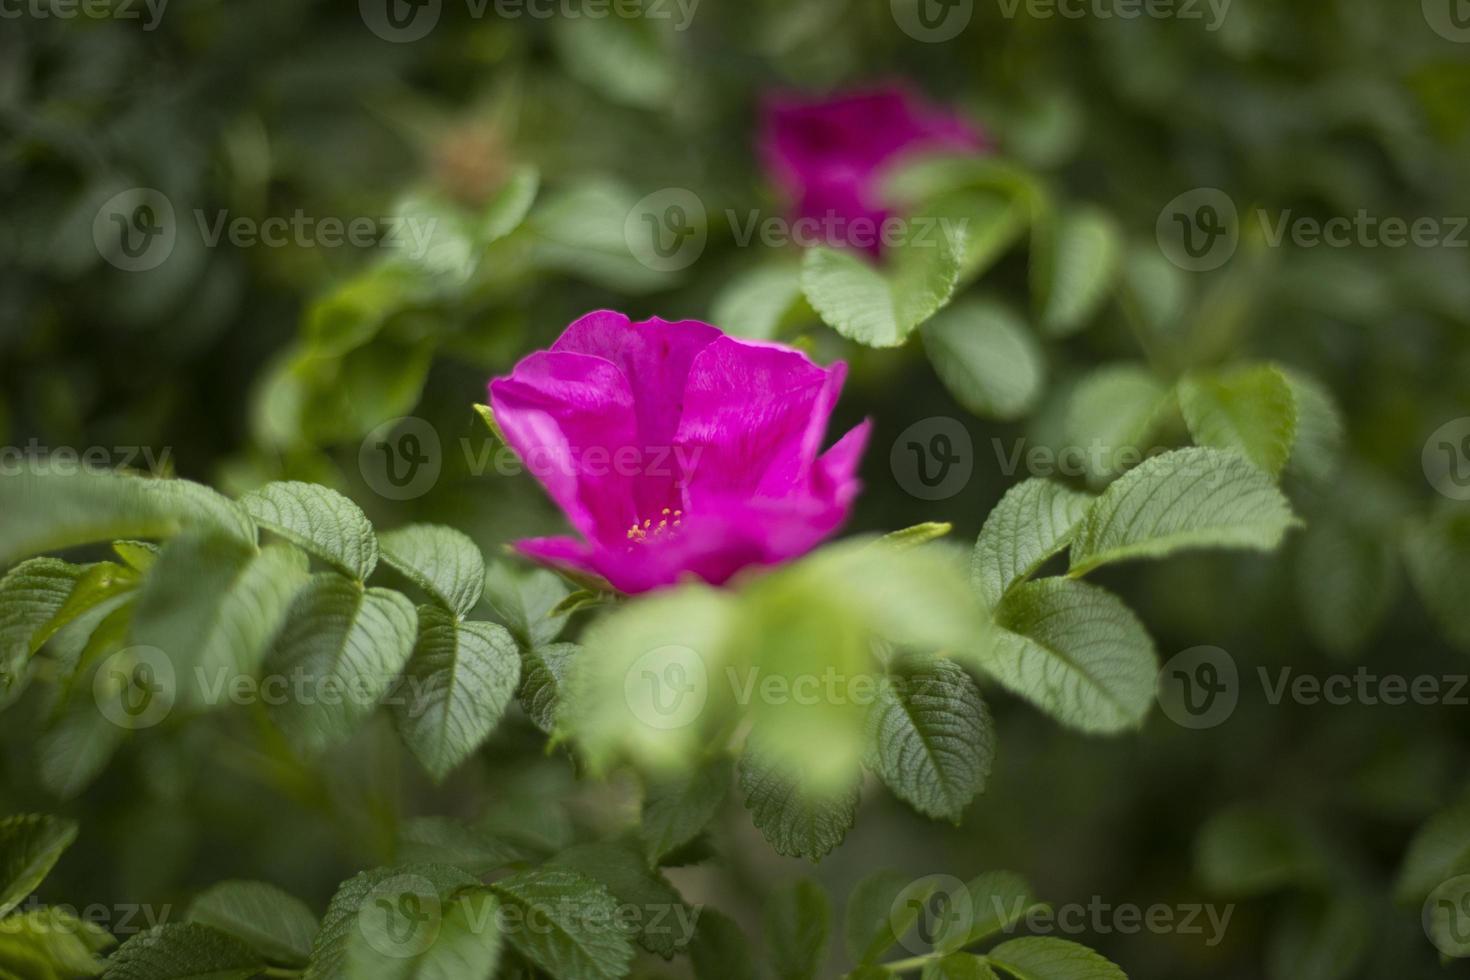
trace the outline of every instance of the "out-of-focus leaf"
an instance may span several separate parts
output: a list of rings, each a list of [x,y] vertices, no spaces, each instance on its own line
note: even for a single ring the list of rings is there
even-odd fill
[[[976,301],[964,303],[942,311],[921,327],[926,353],[945,387],[966,409],[980,417],[1007,420],[1024,416],[1039,399],[1045,379],[1045,356],[1023,322],[1002,304]]]

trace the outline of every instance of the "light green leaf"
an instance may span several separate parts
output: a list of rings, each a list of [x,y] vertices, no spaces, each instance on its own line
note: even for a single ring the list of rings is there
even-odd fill
[[[946,522],[925,522],[883,535],[878,542],[881,546],[892,547],[898,550],[905,550],[923,545],[946,536],[953,530],[953,525]]]
[[[380,556],[386,563],[407,577],[448,610],[460,616],[468,615],[479,602],[485,587],[486,566],[480,550],[468,536],[452,528],[440,525],[414,524],[379,535]]]
[[[651,781],[645,794],[639,830],[649,864],[656,864],[662,857],[694,839],[711,821],[727,795],[733,775],[733,762],[727,757],[721,756],[689,773]]]
[[[131,569],[112,562],[101,562],[82,567],[80,575],[62,607],[32,636],[31,643],[34,652],[62,628],[103,604],[131,592],[139,583],[139,575]]]
[[[112,935],[99,925],[80,919],[72,912],[56,907],[38,907],[0,919],[0,974],[16,969],[15,958],[29,959],[31,954],[39,956],[60,977],[94,977],[102,973],[105,963],[99,954],[117,942]],[[49,977],[54,975],[43,970],[35,975]],[[23,977],[31,975],[22,970],[18,974]]]
[[[623,909],[637,909],[638,917],[632,921],[639,944],[648,951],[668,959],[688,946],[692,940],[691,910],[686,907],[677,892],[662,875],[648,866],[637,848],[622,843],[601,842],[575,846],[559,853],[543,867],[567,869],[578,872],[602,884]]]
[[[506,937],[518,952],[547,973],[568,980],[616,980],[625,974],[635,953],[630,935],[617,913],[617,901],[603,885],[573,870],[542,869],[518,873],[494,882],[489,888],[508,906],[518,909],[519,924],[506,926]]]
[[[1046,372],[1044,354],[1024,323],[1007,307],[997,302],[971,301],[946,309],[923,325],[922,334],[925,350],[938,376],[952,396],[971,413],[984,418],[1008,420],[1023,417],[1034,406],[1043,388]]]
[[[1054,225],[1039,225],[1037,254],[1033,258],[1032,268],[1041,328],[1051,336],[1068,336],[1086,326],[1113,287],[1120,271],[1123,251],[1120,233],[1113,219],[1098,208],[1084,207],[1063,214]]]
[[[564,580],[551,571],[539,568],[522,569],[506,562],[496,562],[489,565],[484,577],[484,596],[497,617],[525,648],[540,647],[554,642],[566,625],[568,615],[555,611],[570,591]]]
[[[661,109],[667,106],[679,90],[679,78],[665,45],[665,36],[655,29],[660,23],[647,17],[559,17],[553,24],[552,37],[566,71],[608,99],[642,109]]]
[[[0,477],[0,512],[7,516],[0,528],[0,565],[42,552],[118,538],[166,538],[187,530],[221,534],[254,545],[257,531],[242,508],[207,487],[184,480],[155,479],[102,471],[87,471],[68,475],[28,473]]]
[[[242,497],[240,502],[256,522],[360,581],[365,580],[376,566],[379,557],[378,540],[366,517],[357,505],[337,492],[315,484],[290,481],[269,484]]]
[[[965,807],[985,786],[995,754],[995,729],[978,687],[962,667],[950,661],[905,662],[894,669],[881,685],[877,697],[868,714],[874,771],[893,792],[927,816],[957,823]]]
[[[431,605],[418,608],[418,639],[396,693],[393,715],[404,740],[432,777],[439,781],[483,745],[499,722],[520,681],[521,659],[511,635],[499,625],[481,622],[457,622],[452,613]]]
[[[231,936],[203,925],[188,923],[169,923],[135,936],[123,944],[109,960],[103,980],[249,980],[257,975],[266,966],[248,946]]]
[[[1152,638],[1128,607],[1106,590],[1083,582],[1049,577],[1015,587],[997,609],[997,640],[975,663],[1012,692],[1028,700],[1065,725],[1090,733],[1112,733],[1140,726],[1152,703],[1158,666]]]
[[[1298,411],[1293,389],[1283,372],[1272,364],[1261,364],[1207,372],[1194,372],[1181,379],[1178,386],[1180,408],[1195,442],[1199,445],[1237,451],[1273,476],[1279,476],[1291,455],[1296,438]]]
[[[967,946],[1001,932],[1009,933],[1017,927],[1031,910],[1043,905],[1034,896],[1028,884],[1021,876],[1009,871],[990,871],[979,875],[967,883],[966,888],[969,895],[971,920],[969,931],[960,946]]]
[[[750,811],[753,822],[778,853],[791,857],[806,857],[815,863],[840,844],[855,821],[859,792],[857,783],[838,791],[815,791],[802,781],[800,773],[794,773],[757,749],[748,747],[739,764],[739,779],[746,809]]]
[[[777,890],[767,899],[765,913],[766,938],[776,977],[780,980],[815,980],[822,975],[828,956],[827,944],[831,921],[831,906],[826,894],[814,881],[803,879],[790,886]]]
[[[83,571],[83,567],[50,558],[36,558],[21,562],[0,578],[0,705],[5,702],[7,693],[19,689],[20,678],[30,657],[40,645],[34,639],[65,605]]]
[[[476,232],[476,239],[481,247],[490,244],[515,230],[525,219],[535,200],[540,188],[540,172],[534,165],[526,164],[516,168],[481,215]]]
[[[1446,638],[1462,650],[1470,650],[1470,618],[1465,615],[1470,606],[1470,510],[1447,505],[1437,510],[1431,517],[1410,524],[1404,536],[1404,555],[1411,579],[1422,601]]]
[[[291,966],[306,965],[318,926],[317,919],[305,903],[273,885],[254,881],[226,881],[214,885],[195,898],[187,913],[188,921],[211,927],[239,939],[267,960]]]
[[[331,900],[313,941],[312,952],[302,980],[350,980],[354,954],[352,948],[399,910],[425,906],[443,908],[445,899],[462,889],[477,887],[477,880],[459,869],[435,864],[413,864],[377,868],[360,873],[342,883]],[[398,933],[410,943],[423,937],[416,929]],[[390,949],[397,944],[383,943]]]
[[[1093,506],[1073,537],[1071,553],[1071,575],[1080,575],[1104,564],[1139,558],[1160,557],[1180,550],[1196,548],[1238,548],[1270,551],[1278,546],[1287,530],[1300,524],[1289,504],[1268,475],[1234,452],[1195,447],[1153,457],[1114,482]]]
[[[948,303],[957,283],[964,246],[963,233],[957,240],[941,236],[887,250],[882,267],[852,251],[819,246],[806,250],[801,282],[805,295],[824,322],[849,339],[871,347],[893,347],[903,344],[911,332]]]
[[[63,853],[75,840],[79,828],[73,821],[56,817],[28,814],[8,817],[0,821],[0,917],[15,908],[38,887]]]
[[[168,542],[139,594],[131,632],[133,643],[162,650],[174,666],[178,700],[191,708],[219,707],[237,678],[254,676],[272,641],[284,622],[294,597],[308,580],[306,556],[287,542],[274,542],[258,550],[224,539],[186,535]]]
[[[1127,980],[1126,974],[1117,966],[1091,949],[1074,942],[1050,937],[1025,937],[1004,942],[986,954],[987,961],[1019,980]]]
[[[917,916],[918,906],[902,905],[905,912],[912,909],[912,916],[895,922],[895,903],[912,882],[911,876],[892,870],[880,870],[861,880],[848,896],[844,913],[844,936],[846,952],[853,961],[865,964],[874,963],[898,942],[901,932],[906,932]]]
[[[712,303],[711,322],[730,335],[758,340],[774,339],[805,305],[801,282],[801,267],[793,262],[755,266],[739,274],[718,293]]]
[[[1099,486],[1142,460],[1153,447],[1147,444],[1159,434],[1176,401],[1171,389],[1144,366],[1124,363],[1103,366],[1090,372],[1071,393],[1062,427],[1066,448],[1081,452],[1090,485]]]
[[[268,674],[288,678],[303,693],[270,706],[273,718],[295,745],[310,753],[347,739],[376,706],[410,658],[416,636],[417,619],[413,605],[400,593],[378,588],[368,590],[331,572],[314,576],[298,594],[264,667]]]
[[[965,232],[960,275],[960,285],[973,281],[985,272],[1020,239],[1031,219],[1030,204],[1024,196],[982,188],[968,188],[945,192],[930,198],[916,211],[912,222],[921,222],[927,219],[949,221],[954,226],[963,227]]]
[[[1291,387],[1298,414],[1296,438],[1286,472],[1320,485],[1329,482],[1339,469],[1346,437],[1346,425],[1336,401],[1330,390],[1315,379],[1299,371],[1282,368],[1283,373]]]
[[[526,652],[522,659],[522,681],[517,697],[523,709],[537,727],[550,735],[557,727],[556,720],[563,696],[563,691],[571,665],[582,649],[579,645],[570,643],[556,643]]]
[[[417,904],[380,906],[381,915],[359,916],[360,929],[348,939],[344,975],[351,980],[492,980],[499,964],[503,943],[498,917],[499,901],[484,887],[468,887],[437,899],[425,915],[422,896]]]
[[[990,608],[994,608],[1009,589],[1032,576],[1046,560],[1064,549],[1094,500],[1091,496],[1047,480],[1032,478],[1009,489],[987,518],[976,543],[971,564],[971,582]]]

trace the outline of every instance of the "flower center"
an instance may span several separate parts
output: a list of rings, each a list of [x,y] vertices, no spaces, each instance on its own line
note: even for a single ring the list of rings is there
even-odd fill
[[[637,544],[644,544],[650,541],[671,536],[676,533],[681,526],[683,511],[679,509],[662,508],[659,520],[655,523],[652,519],[647,519],[640,523],[635,521],[630,527],[626,535],[630,549]]]

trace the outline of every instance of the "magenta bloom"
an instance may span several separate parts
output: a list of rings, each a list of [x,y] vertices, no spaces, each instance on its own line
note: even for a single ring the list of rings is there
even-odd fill
[[[797,96],[775,96],[766,100],[760,148],[767,171],[793,203],[795,221],[820,224],[825,244],[850,245],[879,255],[880,245],[875,232],[891,214],[882,201],[881,188],[885,170],[908,155],[923,152],[982,152],[989,146],[983,134],[952,112],[929,105],[908,89],[894,85],[814,99]]]
[[[803,554],[840,528],[860,487],[854,475],[868,437],[869,422],[855,427],[823,454],[827,426],[847,371],[843,362],[823,368],[792,347],[735,339],[702,322],[653,319],[637,324],[621,313],[599,310],[572,323],[550,350],[533,353],[517,364],[511,375],[490,381],[490,404],[506,439],[581,535],[522,540],[515,547],[535,560],[602,579],[625,593],[643,592],[693,576],[718,585],[746,566],[778,564]]]

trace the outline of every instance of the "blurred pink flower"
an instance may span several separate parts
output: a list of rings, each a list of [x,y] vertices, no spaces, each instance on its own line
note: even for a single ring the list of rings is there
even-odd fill
[[[881,185],[885,172],[904,157],[923,152],[982,152],[989,148],[985,135],[954,112],[931,105],[902,85],[889,85],[816,98],[788,95],[769,96],[764,107],[760,149],[766,170],[793,203],[794,221],[822,222],[830,244],[856,246],[877,256],[882,249],[875,232],[892,215],[882,202]]]
[[[779,344],[738,340],[703,322],[654,319],[635,324],[620,312],[598,311],[574,321],[550,349],[526,356],[508,376],[490,381],[490,404],[506,439],[581,535],[520,540],[516,549],[538,561],[602,579],[624,593],[642,592],[692,577],[719,585],[747,566],[776,564],[804,554],[840,528],[860,487],[855,475],[871,424],[859,424],[825,452],[820,451],[847,369],[841,361],[823,369],[797,350]]]

